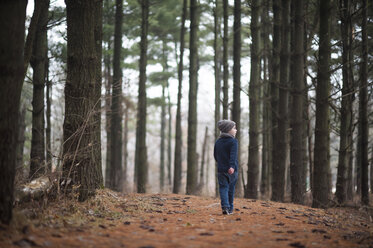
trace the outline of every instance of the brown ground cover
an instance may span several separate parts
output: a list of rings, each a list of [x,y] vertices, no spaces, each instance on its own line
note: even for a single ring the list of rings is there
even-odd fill
[[[109,190],[99,190],[97,196],[81,204],[73,199],[50,202],[44,206],[38,202],[17,206],[14,212],[14,222],[9,226],[0,226],[0,247],[144,247],[279,247],[373,247],[373,224],[369,209],[348,208],[316,209],[304,206],[286,203],[246,199],[235,199],[235,211],[233,215],[226,216],[221,214],[219,199],[215,198],[169,194],[135,194],[121,195]]]

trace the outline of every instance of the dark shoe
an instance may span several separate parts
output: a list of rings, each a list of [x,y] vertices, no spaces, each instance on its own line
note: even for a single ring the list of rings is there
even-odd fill
[[[228,209],[223,209],[222,212],[223,215],[229,215],[229,213]]]
[[[228,210],[228,214],[231,215],[233,214],[233,210]]]

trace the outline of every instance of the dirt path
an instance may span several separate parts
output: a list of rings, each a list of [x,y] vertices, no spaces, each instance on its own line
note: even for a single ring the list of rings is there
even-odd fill
[[[298,205],[246,199],[236,199],[235,204],[236,210],[232,216],[222,216],[218,199],[213,198],[168,194],[134,194],[121,196],[111,191],[103,190],[98,193],[96,198],[84,203],[79,203],[75,201],[68,201],[49,203],[47,208],[42,209],[36,205],[20,206],[15,209],[15,221],[11,227],[0,227],[0,247],[158,247],[310,247],[373,247],[373,226],[370,216],[364,211],[349,209],[315,209]]]

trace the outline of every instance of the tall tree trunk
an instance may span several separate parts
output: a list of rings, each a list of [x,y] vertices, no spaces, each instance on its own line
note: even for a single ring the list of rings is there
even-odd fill
[[[287,140],[288,118],[288,98],[289,76],[289,56],[290,52],[289,48],[290,24],[290,0],[282,0],[281,3],[282,7],[281,20],[282,25],[281,38],[280,72],[279,94],[278,113],[278,124],[276,141],[275,146],[277,150],[274,159],[275,161],[273,173],[276,178],[274,181],[272,199],[276,201],[284,201],[285,179],[286,166],[287,148],[288,147]]]
[[[308,157],[305,156],[305,163],[308,164],[309,178],[309,187],[312,192],[313,184],[313,136],[310,118],[309,116],[310,114],[308,91],[306,90],[304,92],[304,118],[306,122],[305,125],[305,130],[304,132],[305,138],[304,142],[307,143]],[[316,9],[313,20],[311,24],[305,21],[304,24],[304,67],[305,75],[309,74],[308,73],[308,51],[311,51],[310,47],[316,31],[318,25],[319,19],[319,14],[318,9]],[[310,2],[306,0],[305,5],[305,11],[310,13]],[[308,89],[307,77],[304,77],[304,85],[305,89]]]
[[[165,95],[165,86],[163,82],[162,84],[162,94],[161,113],[161,127],[160,134],[161,132],[160,155],[160,191],[162,192],[164,188],[165,168],[165,136],[166,120],[165,113],[166,115]]]
[[[224,17],[223,38],[223,105],[223,119],[228,119],[228,79],[229,77],[228,60],[228,15],[229,5],[228,0],[223,0],[223,13]]]
[[[97,94],[99,86],[97,82],[97,66],[100,56],[97,52],[96,44],[97,44],[96,24],[97,20],[101,20],[100,11],[97,10],[97,5],[102,4],[102,0],[97,3],[88,0],[80,1],[66,0],[67,26],[67,76],[65,88],[65,118],[63,126],[64,135],[63,156],[64,160],[63,169],[63,176],[65,188],[74,185],[78,186],[79,200],[84,201],[90,196],[94,194],[95,190],[100,187],[102,183],[101,160],[97,160],[96,154],[101,148],[100,142],[97,142],[97,134],[99,126],[97,123],[97,113],[95,113],[100,102]]]
[[[111,90],[112,85],[111,68],[111,57],[108,53],[105,57],[105,62],[104,60],[105,68],[105,119],[106,141],[106,156],[105,179],[105,187],[110,188],[111,186],[110,176],[111,170],[111,123],[111,101],[112,97]],[[112,49],[111,48],[111,43],[112,42],[108,41],[108,50]]]
[[[197,0],[190,0],[190,53],[189,82],[189,98],[188,121],[188,135],[187,142],[188,146],[187,157],[187,177],[186,194],[196,194],[197,188],[197,155],[196,151],[197,133],[197,99],[198,77],[198,48],[197,39],[199,9],[198,5]]]
[[[220,34],[220,18],[219,13],[220,15],[220,9],[219,0],[215,0],[214,15],[214,50],[215,54],[214,55],[214,61],[215,83],[215,116],[214,135],[215,141],[219,136],[219,131],[218,126],[217,124],[221,117],[220,112],[220,101],[221,101],[220,97],[221,93],[221,64],[220,59],[221,59],[219,55],[221,52],[220,44],[219,40]],[[218,180],[215,180],[215,195],[218,196]],[[215,162],[215,174],[217,174],[217,165]]]
[[[245,197],[257,199],[258,194],[259,172],[259,111],[260,101],[259,103],[260,87],[259,83],[260,77],[260,69],[259,65],[260,61],[260,40],[259,21],[261,1],[259,0],[252,0],[252,18],[250,27],[252,36],[251,55],[251,66],[249,90],[249,107],[250,111],[249,118],[250,119],[249,126],[249,147],[248,170],[248,176]]]
[[[170,90],[169,83],[167,80],[168,97],[167,95],[168,105],[168,146],[167,151],[168,157],[167,161],[168,175],[168,183],[171,188],[172,180],[172,174],[171,170],[172,158],[172,116],[171,107],[172,105],[170,95]]]
[[[148,177],[147,147],[146,146],[146,118],[147,114],[146,97],[146,82],[147,78],[146,74],[147,60],[147,47],[148,43],[147,38],[148,31],[149,1],[147,0],[142,0],[141,2],[142,16],[141,33],[139,70],[140,70],[139,80],[138,97],[138,112],[137,116],[136,139],[135,166],[135,178],[137,186],[137,193],[145,193]]]
[[[13,197],[14,179],[16,164],[16,149],[14,149],[18,136],[18,126],[20,99],[23,81],[24,63],[24,46],[25,24],[27,0],[19,0],[17,1],[4,1],[0,2],[0,22],[2,26],[0,33],[0,37],[8,37],[0,39],[0,67],[2,72],[0,76],[0,169],[0,222],[7,224],[11,221],[12,215]]]
[[[102,162],[101,139],[101,101],[102,79],[102,49],[103,27],[103,0],[95,1],[94,12],[95,10],[94,35],[94,40],[96,55],[96,76],[93,101],[95,110],[94,111],[94,136],[93,159],[100,162],[96,163],[95,178],[97,178],[97,183],[99,187],[103,187],[104,183],[103,184]]]
[[[290,144],[291,148],[290,159],[291,187],[291,194],[292,202],[300,204],[303,204],[305,192],[305,179],[303,176],[304,165],[303,161],[304,157],[303,139],[304,137],[303,133],[304,129],[303,127],[304,123],[303,117],[304,89],[304,52],[303,48],[304,42],[303,43],[304,34],[303,30],[304,26],[304,5],[303,0],[293,0],[294,8],[293,45],[294,51],[292,54],[292,77],[292,102],[290,111],[291,115],[291,140]]]
[[[48,60],[47,55],[46,53],[46,58],[47,58],[45,65],[46,81],[46,160],[48,171],[52,171],[52,156],[51,139],[52,141],[51,132],[51,110],[52,90],[52,83],[50,79],[49,81],[49,58]],[[48,51],[45,52],[47,53]]]
[[[208,133],[208,128],[206,125],[205,131],[204,140],[202,148],[202,154],[200,170],[199,188],[201,192],[199,193],[202,193],[203,186],[205,185],[204,178],[205,174],[205,165],[206,149],[209,138]]]
[[[23,156],[24,152],[25,134],[26,125],[25,121],[26,113],[26,107],[25,105],[21,103],[21,108],[19,111],[19,118],[18,133],[18,137],[16,143],[16,167],[15,178],[23,178],[23,173],[24,167],[23,162],[24,164]]]
[[[263,4],[263,10],[261,14],[262,26],[261,37],[262,37],[261,41],[263,45],[263,52],[262,56],[263,64],[263,92],[264,98],[262,107],[263,109],[262,127],[263,131],[262,140],[263,140],[262,159],[262,166],[261,185],[260,189],[261,193],[261,196],[266,197],[269,191],[270,179],[269,168],[271,167],[272,161],[270,149],[272,141],[271,136],[271,120],[270,95],[270,86],[269,79],[271,71],[269,62],[270,60],[269,56],[270,48],[269,37],[271,24],[269,18],[270,0],[265,0]]]
[[[277,161],[272,164],[272,195],[271,199],[275,201],[280,201],[278,185],[279,186],[281,174],[278,173],[279,171],[277,160],[278,149],[274,147],[277,143],[278,123],[278,106],[280,71],[280,61],[281,39],[281,10],[279,1],[273,1],[273,38],[272,61],[271,88],[271,103],[272,125],[272,143],[271,150],[273,161]]]
[[[183,6],[181,22],[180,39],[180,54],[178,66],[178,87],[177,104],[176,121],[175,140],[174,163],[174,174],[173,193],[179,193],[181,185],[182,161],[182,141],[181,118],[181,106],[182,90],[183,68],[183,61],[185,42],[185,24],[187,12],[187,0],[183,0]]]
[[[43,1],[35,1],[34,5],[34,9],[33,13],[28,30],[28,32],[24,46],[24,70],[23,79],[26,76],[31,57],[33,52],[32,52],[34,44],[34,42],[36,34],[38,28],[39,18],[42,11],[43,5]]]
[[[110,172],[109,174],[110,188],[118,191],[122,191],[122,176],[123,172],[122,167],[122,72],[120,64],[121,62],[122,36],[123,3],[123,0],[116,0],[115,26],[114,41],[113,70],[112,96],[111,113],[111,132],[110,130],[111,138],[111,144],[110,153],[111,157],[110,162]]]
[[[329,102],[330,80],[330,18],[331,4],[330,0],[320,0],[319,4],[320,12],[319,44],[319,54],[318,71],[316,91],[316,113],[315,136],[314,163],[313,186],[313,200],[312,207],[326,207],[328,204],[328,180],[327,176],[329,168],[329,133]]]
[[[32,179],[36,178],[45,173],[45,137],[44,133],[45,131],[44,124],[45,126],[44,115],[44,102],[45,72],[45,67],[47,51],[47,31],[49,0],[44,0],[44,1],[40,1],[41,7],[35,38],[33,45],[32,54],[30,62],[33,69],[33,96],[32,105],[33,109],[32,114],[32,133],[30,159],[30,169],[29,178]]]
[[[128,169],[128,146],[127,148],[128,140],[128,136],[129,130],[128,126],[129,118],[129,109],[131,105],[130,102],[130,100],[125,97],[125,104],[126,106],[124,110],[124,122],[123,147],[123,176],[122,180],[126,188],[128,185],[127,175]]]
[[[234,5],[234,25],[233,29],[234,35],[233,58],[234,62],[233,67],[233,98],[232,115],[232,119],[236,124],[237,131],[236,135],[236,139],[240,141],[240,136],[241,130],[240,132],[241,106],[240,96],[241,90],[241,52],[241,0],[235,0]],[[242,180],[238,180],[237,182],[235,194],[238,198],[243,196],[243,185]],[[243,171],[240,165],[240,152],[238,152],[238,172],[240,176]],[[240,151],[240,147],[239,145],[238,151]]]
[[[364,205],[369,205],[369,199],[368,176],[368,138],[369,134],[368,119],[368,112],[367,108],[368,104],[368,78],[367,80],[368,73],[367,69],[368,59],[367,21],[367,16],[368,0],[362,0],[362,57],[360,69],[360,80],[359,103],[359,134],[358,141],[360,148],[361,157],[360,161],[361,175],[361,203]]]
[[[353,94],[352,82],[350,82],[350,64],[349,49],[352,49],[349,38],[352,34],[350,29],[351,15],[351,4],[350,0],[341,0],[339,5],[340,11],[341,23],[342,49],[342,68],[343,82],[341,106],[340,135],[340,141],[338,161],[338,167],[336,189],[336,197],[338,202],[342,204],[346,201],[347,187],[347,169],[350,158],[349,157],[353,144],[348,142],[351,140],[348,138],[352,133],[353,118],[352,113],[352,104]]]

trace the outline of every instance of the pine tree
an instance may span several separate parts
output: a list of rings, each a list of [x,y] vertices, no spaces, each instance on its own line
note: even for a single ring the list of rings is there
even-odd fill
[[[291,146],[290,158],[291,190],[292,202],[302,204],[304,200],[305,190],[305,180],[303,170],[305,170],[303,161],[305,155],[302,153],[306,150],[303,148],[304,128],[303,114],[304,90],[304,40],[303,42],[304,34],[303,27],[304,29],[304,4],[303,0],[293,0],[294,8],[293,42],[292,40],[294,50],[291,61],[292,61],[292,102],[290,110],[291,116],[290,132],[291,136],[290,146]]]
[[[320,0],[319,7],[320,12],[319,43],[319,56],[317,80],[316,95],[316,113],[315,136],[314,161],[313,186],[313,198],[312,207],[326,207],[328,204],[328,180],[327,176],[329,168],[329,102],[330,80],[330,16],[331,4],[330,0]]]
[[[249,90],[250,112],[249,131],[249,148],[248,171],[248,182],[246,188],[245,197],[255,199],[258,197],[259,175],[259,108],[260,104],[259,100],[260,88],[260,68],[259,64],[260,60],[260,41],[259,20],[261,8],[261,0],[252,0],[252,19],[250,28],[251,28],[252,39],[251,52],[251,66]]]
[[[179,193],[181,184],[182,156],[182,141],[181,118],[181,104],[182,92],[183,70],[183,62],[185,42],[185,24],[187,12],[187,0],[183,0],[183,4],[181,21],[180,38],[180,52],[178,66],[178,85],[177,106],[176,119],[175,142],[174,168],[174,174],[173,193]]]
[[[135,178],[137,186],[137,193],[145,193],[148,177],[147,147],[146,146],[146,122],[147,110],[146,101],[147,103],[146,94],[146,84],[147,50],[148,43],[147,38],[149,22],[148,20],[149,12],[149,0],[141,0],[142,19],[141,30],[140,53],[139,69],[140,71],[139,79],[138,98],[138,112],[137,116],[136,139],[135,164]]]
[[[197,155],[196,151],[197,135],[197,98],[198,76],[198,48],[197,39],[199,9],[198,5],[197,0],[190,0],[190,43],[189,47],[190,51],[189,84],[189,97],[188,120],[188,138],[187,142],[188,146],[187,157],[187,177],[186,194],[197,194]]]
[[[12,215],[14,179],[16,164],[16,150],[15,148],[18,135],[18,121],[21,91],[24,77],[24,49],[25,27],[26,11],[27,1],[23,0],[15,1],[0,1],[0,19],[2,27],[0,30],[0,37],[11,37],[13,38],[0,39],[0,68],[2,68],[2,72],[0,76],[0,115],[3,119],[0,119],[0,186],[0,222],[7,224],[12,220]]]
[[[111,104],[110,134],[111,135],[110,139],[111,143],[110,151],[110,155],[109,176],[108,174],[110,184],[110,188],[114,190],[121,191],[122,189],[122,176],[123,172],[122,167],[122,114],[123,116],[121,105],[122,107],[122,70],[120,65],[121,61],[122,39],[122,30],[123,8],[123,0],[116,0],[116,2],[114,44],[113,67],[113,76]]]
[[[32,104],[33,108],[32,115],[32,138],[31,142],[30,169],[29,178],[33,179],[41,175],[46,171],[45,166],[45,132],[44,125],[45,127],[44,112],[45,114],[44,105],[44,89],[46,84],[45,79],[46,72],[45,71],[45,67],[47,52],[47,30],[49,1],[45,0],[40,2],[41,6],[34,42],[33,45],[32,54],[30,62],[33,69],[33,97]]]
[[[100,129],[97,123],[97,104],[101,104],[97,93],[100,86],[97,82],[98,69],[97,64],[101,58],[96,49],[97,39],[97,20],[101,20],[100,12],[97,8],[102,8],[102,1],[94,2],[88,0],[76,2],[76,1],[66,0],[67,26],[67,52],[68,56],[67,65],[67,76],[65,88],[65,117],[63,127],[64,135],[63,158],[63,183],[64,187],[75,185],[78,189],[79,196],[79,200],[83,201],[93,194],[98,187],[102,186],[101,160],[97,160],[96,153],[101,150],[101,145],[99,140],[97,140],[97,133]]]

